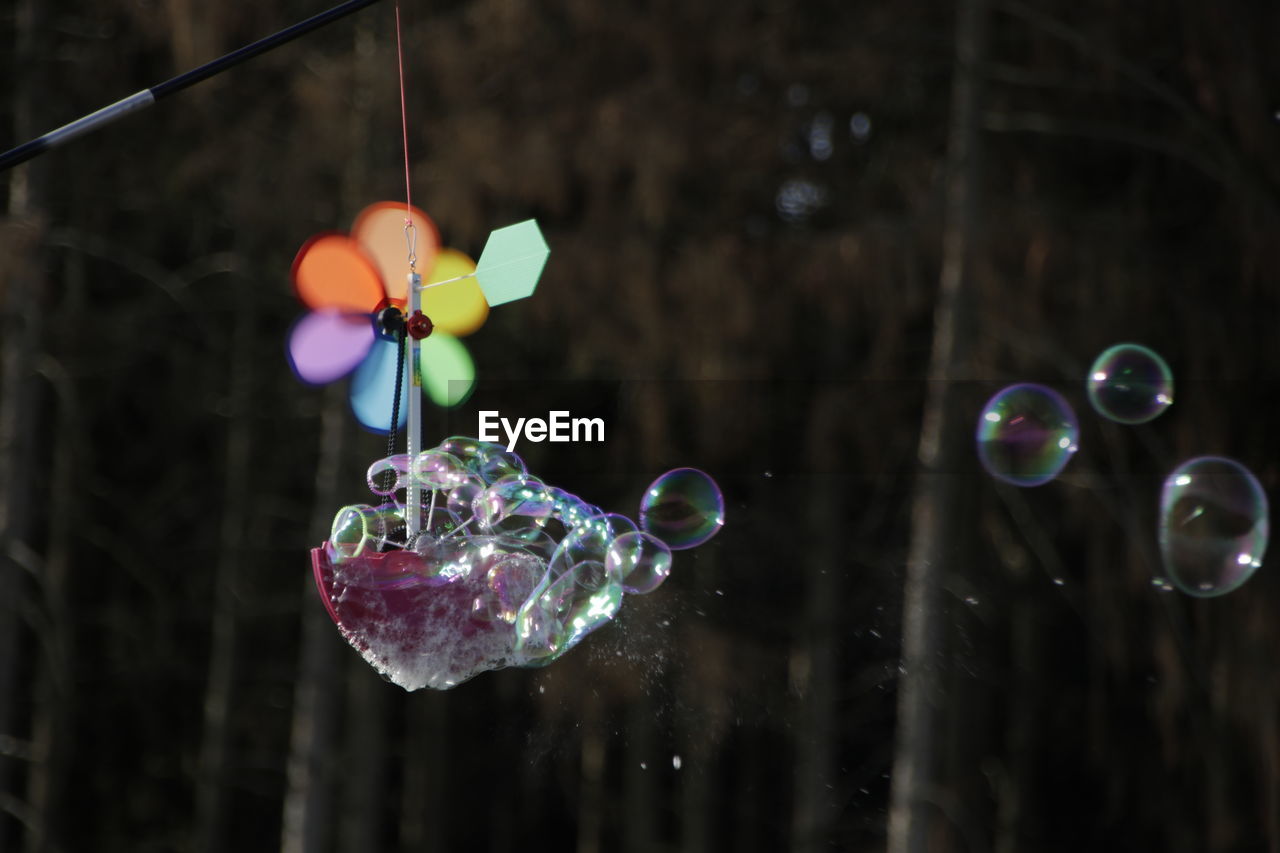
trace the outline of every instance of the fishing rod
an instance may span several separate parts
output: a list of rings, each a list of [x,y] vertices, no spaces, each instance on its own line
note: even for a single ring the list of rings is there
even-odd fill
[[[62,145],[131,113],[147,107],[159,100],[220,73],[232,67],[373,4],[379,0],[348,0],[332,8],[159,84],[140,91],[47,133],[0,155],[1,172]]]

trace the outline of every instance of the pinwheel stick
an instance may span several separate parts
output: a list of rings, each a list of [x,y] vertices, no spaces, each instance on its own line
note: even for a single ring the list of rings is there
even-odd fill
[[[162,98],[216,75],[232,67],[372,4],[379,0],[349,0],[339,5],[159,84],[140,91],[12,149],[0,155],[0,172],[13,167],[129,114],[149,106]]]
[[[420,531],[421,491],[413,463],[420,449],[422,430],[422,397],[420,355],[420,341],[416,335],[408,335],[408,358],[410,382],[410,391],[407,402],[407,452],[409,460],[409,478],[406,497],[406,516],[407,530],[406,542],[412,547]],[[421,311],[422,299],[421,275],[411,271],[408,275],[408,316],[413,317]]]

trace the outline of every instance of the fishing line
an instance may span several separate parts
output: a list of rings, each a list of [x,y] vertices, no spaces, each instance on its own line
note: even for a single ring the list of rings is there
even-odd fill
[[[397,0],[395,7],[395,21],[397,61],[402,127],[406,197],[406,212],[405,225],[407,239],[413,229],[411,193],[410,164],[407,131],[407,113],[401,30],[400,6]],[[413,244],[408,243],[410,270],[414,269],[416,259]]]

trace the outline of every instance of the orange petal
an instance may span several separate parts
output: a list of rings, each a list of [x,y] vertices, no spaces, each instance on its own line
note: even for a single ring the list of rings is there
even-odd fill
[[[299,299],[310,308],[365,312],[373,311],[386,295],[381,278],[374,263],[361,249],[358,243],[349,237],[336,233],[324,233],[311,238],[301,248],[293,263],[292,277]]]
[[[374,261],[380,272],[390,297],[402,304],[407,300],[407,287],[409,244],[405,233],[406,211],[411,211],[411,220],[414,226],[413,249],[416,255],[417,270],[430,270],[434,263],[440,240],[437,226],[424,212],[415,207],[407,209],[405,203],[385,201],[373,204],[363,210],[357,217],[350,234]]]

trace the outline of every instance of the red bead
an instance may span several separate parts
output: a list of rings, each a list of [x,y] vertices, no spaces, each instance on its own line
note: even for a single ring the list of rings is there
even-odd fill
[[[408,318],[406,326],[408,334],[416,340],[421,340],[429,336],[432,332],[434,327],[430,319],[420,311],[416,311],[413,315]]]

